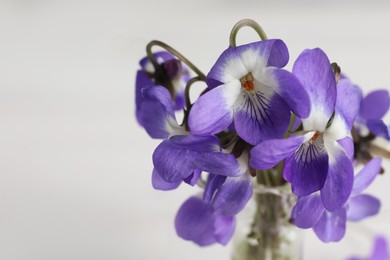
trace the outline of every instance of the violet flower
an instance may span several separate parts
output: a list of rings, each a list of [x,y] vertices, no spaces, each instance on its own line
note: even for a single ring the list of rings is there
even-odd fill
[[[361,194],[372,182],[379,173],[381,166],[381,158],[375,158],[368,163],[355,177],[352,192],[346,203],[341,208],[331,212],[325,208],[320,196],[318,193],[314,193],[308,196],[301,197],[293,209],[291,215],[295,225],[304,229],[312,228],[317,236],[324,242],[335,242],[339,241],[344,237],[346,230],[346,224],[347,220],[352,221],[359,221],[367,217],[375,215],[379,212],[380,205],[380,201],[374,197],[366,194]]]
[[[298,196],[305,196],[320,190],[323,204],[327,210],[332,211],[340,209],[349,197],[353,183],[353,168],[351,160],[353,153],[353,141],[348,137],[359,108],[361,93],[359,89],[351,84],[350,80],[344,79],[340,80],[336,89],[335,77],[328,58],[322,50],[318,49],[306,50],[299,56],[294,65],[293,72],[302,83],[309,96],[311,104],[310,115],[306,118],[302,119],[303,135],[295,136],[285,139],[274,139],[265,141],[255,146],[251,151],[250,166],[262,170],[271,168],[285,158],[285,163],[283,175],[286,180],[291,183],[293,192]]]
[[[219,243],[225,245],[231,238],[233,234],[235,226],[235,215],[243,209],[251,197],[253,192],[252,185],[252,181],[245,164],[240,164],[242,173],[239,177],[228,177],[220,175],[209,174],[203,196],[203,198],[196,197],[192,197],[185,202],[178,211],[175,221],[176,230],[178,235],[184,239],[192,241],[202,246],[210,245],[214,243]],[[243,162],[246,160],[242,157],[237,160]]]
[[[381,236],[377,236],[375,239],[374,244],[374,246],[370,255],[368,258],[354,257],[349,258],[348,260],[388,260],[390,259],[390,255],[389,251],[388,244],[385,238]]]
[[[265,40],[236,47],[230,47],[223,52],[207,76],[207,83],[211,89],[195,102],[189,114],[189,125],[191,133],[195,135],[206,135],[219,133],[227,128],[233,122],[238,135],[247,142],[251,144],[256,144],[264,140],[281,137],[288,128],[291,111],[301,117],[306,117],[309,113],[309,100],[305,91],[295,76],[285,70],[279,69],[286,65],[289,57],[287,48],[282,40]]]
[[[174,110],[179,110],[183,108],[185,104],[184,91],[185,86],[189,78],[189,72],[185,66],[171,54],[168,52],[163,51],[154,53],[154,57],[159,64],[157,71],[154,67],[148,57],[144,57],[140,62],[141,69],[137,71],[136,80],[136,116],[139,124],[143,126],[142,118],[140,117],[142,104],[143,100],[142,95],[142,89],[145,88],[155,86],[161,86],[167,89],[170,94]]]
[[[360,108],[359,115],[357,119],[357,128],[361,128],[362,125],[366,125],[370,132],[377,136],[380,136],[388,140],[390,140],[389,126],[384,123],[382,119],[385,114],[386,114],[390,107],[390,98],[389,94],[387,90],[377,90],[370,93],[364,97],[361,103]]]
[[[168,91],[164,87],[157,86],[142,89],[143,99],[140,112],[140,117],[144,123],[144,127],[151,137],[156,138],[165,139],[155,150],[153,156],[154,169],[152,176],[152,184],[155,189],[166,190],[174,189],[179,186],[182,181],[184,181],[191,185],[195,184],[199,178],[202,171],[225,176],[237,176],[240,174],[239,165],[234,155],[223,153],[218,140],[215,136],[204,136],[200,137],[192,136],[183,127],[179,126],[175,118],[173,107]]]

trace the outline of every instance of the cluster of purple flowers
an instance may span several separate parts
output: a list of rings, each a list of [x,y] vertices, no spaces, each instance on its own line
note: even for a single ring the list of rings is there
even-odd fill
[[[363,193],[381,170],[381,159],[377,157],[371,142],[377,136],[389,139],[389,128],[382,120],[390,105],[389,93],[384,90],[374,92],[362,98],[362,91],[338,71],[338,66],[330,62],[326,54],[320,48],[304,50],[294,63],[292,73],[284,69],[289,59],[288,48],[282,40],[270,39],[239,46],[230,46],[220,56],[206,77],[197,76],[207,83],[207,88],[193,104],[189,104],[184,87],[191,79],[188,67],[170,53],[164,52],[153,53],[154,63],[147,57],[141,60],[136,82],[136,118],[151,137],[163,140],[153,153],[152,186],[159,190],[173,190],[183,183],[191,185],[202,183],[204,187],[202,196],[190,197],[180,208],[174,221],[178,236],[204,246],[215,243],[226,244],[233,235],[235,227],[235,217],[246,205],[253,193],[253,186],[262,179],[267,180],[268,169],[281,169],[280,178],[271,183],[265,181],[261,184],[271,186],[290,184],[292,192],[299,198],[292,212],[291,217],[295,225],[301,228],[312,228],[320,239],[325,242],[338,241],[345,235],[346,220],[355,221],[377,214],[380,207],[379,199]],[[175,111],[185,108],[183,123],[177,123]],[[363,168],[355,175],[354,170],[358,164],[363,164]]]

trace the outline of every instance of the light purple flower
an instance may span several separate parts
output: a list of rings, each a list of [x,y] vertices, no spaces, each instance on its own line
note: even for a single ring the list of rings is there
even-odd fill
[[[375,136],[380,136],[390,141],[390,135],[389,126],[386,125],[382,119],[383,117],[388,111],[390,107],[390,96],[388,90],[377,90],[372,92],[371,92],[363,98],[360,107],[359,115],[357,119],[357,124],[356,126],[359,130],[364,124]]]
[[[176,217],[175,224],[177,234],[184,239],[193,241],[199,245],[204,246],[215,243],[219,243],[225,245],[230,239],[234,231],[235,225],[235,215],[243,209],[251,197],[253,192],[252,185],[252,181],[247,171],[247,166],[241,163],[241,171],[245,171],[238,177],[228,177],[220,175],[209,174],[203,196],[203,199],[196,197],[192,197],[183,204]],[[240,156],[239,161],[244,160]]]
[[[374,197],[366,194],[361,194],[372,182],[379,173],[381,166],[381,159],[377,158],[372,160],[356,175],[353,187],[352,192],[345,205],[339,209],[331,212],[325,208],[320,196],[318,193],[314,193],[308,196],[300,197],[292,212],[292,218],[296,226],[306,229],[312,228],[318,237],[324,242],[336,242],[340,240],[344,237],[346,230],[346,224],[347,220],[352,221],[359,221],[367,217],[375,215],[379,212],[380,205],[380,201]]]
[[[169,93],[167,89],[163,87],[159,86],[153,87],[147,87],[142,89],[142,102],[139,107],[138,117],[142,122],[143,126],[149,135],[153,138],[160,139],[164,139],[174,135],[184,135],[189,134],[186,130],[177,123],[171,98]]]
[[[141,106],[143,102],[142,89],[155,86],[161,86],[167,89],[170,95],[174,110],[178,110],[183,108],[185,104],[184,93],[184,89],[186,84],[189,79],[189,73],[186,67],[178,60],[173,57],[170,53],[163,51],[154,53],[154,57],[159,64],[157,71],[147,57],[144,57],[140,62],[141,69],[137,71],[136,80],[136,87],[135,91],[136,101],[136,116],[139,124],[143,125],[142,119],[140,116],[142,110]]]
[[[390,255],[387,241],[386,240],[383,236],[377,236],[375,239],[374,246],[370,255],[368,258],[354,257],[349,258],[348,260],[388,260],[390,259]]]
[[[220,147],[218,139],[214,136],[204,136],[200,137],[192,136],[177,135],[163,141],[156,149],[153,154],[154,172],[152,178],[152,183],[155,189],[166,190],[177,187],[183,180],[193,186],[199,178],[202,171],[217,175],[226,176],[237,176],[241,175],[240,166],[233,154],[225,154]]]
[[[194,103],[189,116],[189,125],[191,133],[195,135],[206,135],[219,133],[227,128],[234,122],[235,129],[240,137],[250,144],[256,144],[264,140],[281,137],[286,131],[288,127],[291,111],[301,117],[306,117],[309,113],[309,100],[305,91],[294,75],[282,69],[288,63],[288,49],[282,40],[265,40],[236,47],[230,47],[223,52],[207,76],[207,80],[210,90],[203,95]]]
[[[212,205],[197,197],[190,197],[180,208],[175,219],[175,226],[177,234],[183,239],[192,241],[201,246],[207,246],[216,243],[226,245],[234,233],[235,225],[235,220],[234,216],[225,216],[214,209]]]
[[[328,58],[320,48],[311,50],[306,50],[299,56],[294,65],[293,72],[302,83],[309,96],[311,107],[309,116],[302,119],[303,135],[295,136],[285,139],[274,139],[265,141],[257,145],[251,150],[250,164],[253,168],[264,170],[272,167],[285,158],[284,178],[291,183],[293,192],[298,196],[305,196],[320,190],[323,204],[327,210],[333,211],[341,208],[349,197],[353,183],[353,169],[351,159],[353,152],[353,143],[349,135],[354,121],[358,112],[361,96],[360,89],[352,85],[348,79],[341,79],[336,87],[335,77]]]

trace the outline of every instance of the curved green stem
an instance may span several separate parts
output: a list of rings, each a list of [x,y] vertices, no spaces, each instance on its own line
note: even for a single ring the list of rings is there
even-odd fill
[[[206,78],[204,74],[191,62],[184,56],[179,52],[170,46],[160,41],[154,40],[150,42],[149,42],[146,48],[147,55],[149,59],[152,63],[156,69],[159,65],[154,56],[152,52],[152,47],[157,46],[161,47],[169,52],[175,56],[183,62],[197,74],[201,79],[205,79]]]
[[[230,38],[230,46],[235,48],[236,46],[236,37],[239,31],[242,27],[250,27],[256,31],[259,36],[262,40],[266,40],[268,39],[264,31],[260,25],[256,22],[254,20],[248,19],[245,19],[241,20],[235,24],[231,31]]]
[[[189,111],[192,105],[190,98],[190,87],[191,87],[193,83],[200,81],[205,81],[199,76],[192,78],[187,82],[185,89],[185,98],[187,110]]]

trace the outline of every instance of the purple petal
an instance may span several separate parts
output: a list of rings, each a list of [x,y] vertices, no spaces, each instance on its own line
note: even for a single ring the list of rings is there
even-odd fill
[[[182,65],[180,60],[174,59],[172,59],[165,62],[164,62],[162,66],[163,66],[164,70],[169,78],[173,78],[177,76],[177,75],[182,69]]]
[[[344,138],[349,135],[350,132],[359,110],[359,106],[361,101],[361,90],[357,87],[353,85],[348,79],[343,79],[339,81],[337,89],[337,98],[336,102],[335,115],[333,121],[331,125],[326,131],[328,136],[332,136],[333,139],[338,140]]]
[[[222,53],[215,64],[212,68],[207,77],[220,82],[226,83],[232,80],[241,78],[250,72],[255,73],[263,68],[268,66],[283,67],[287,64],[289,56],[287,48],[283,41],[279,40],[266,40],[235,47],[237,48],[230,47]]]
[[[255,91],[253,95],[243,92],[240,98],[240,103],[235,106],[234,121],[235,128],[239,136],[247,142],[254,145],[258,144],[262,141],[270,139],[281,138],[288,128],[290,116],[290,111],[286,102],[277,94],[271,96],[267,96],[259,91]]]
[[[334,111],[336,102],[336,84],[335,77],[328,58],[324,52],[318,48],[317,49],[307,50],[301,53],[295,62],[293,68],[293,73],[301,82],[308,94],[311,104],[311,109],[309,117],[303,120],[303,123],[305,130],[317,130],[322,132],[325,130],[328,120]]]
[[[390,136],[389,127],[382,121],[384,120],[376,119],[369,119],[371,120],[367,120],[366,124],[368,128],[374,135],[379,136],[386,139],[386,140],[390,140]]]
[[[347,216],[348,220],[353,221],[358,221],[370,216],[376,215],[379,211],[380,207],[380,201],[376,198],[369,195],[363,194],[364,195],[359,195],[350,199],[348,202]]]
[[[293,113],[295,113],[298,117],[303,118],[309,116],[310,110],[310,102],[309,97],[302,85],[299,81],[294,75],[289,72],[282,69],[272,69],[274,76],[278,83],[278,88],[277,86],[276,92],[286,101]]]
[[[340,115],[347,124],[349,130],[351,129],[354,122],[359,112],[360,105],[362,97],[361,89],[354,85],[347,79],[341,79],[338,83],[337,88],[336,113]]]
[[[366,96],[364,98],[361,103],[360,110],[360,117],[361,117],[367,120],[370,119],[381,119],[387,112],[389,108],[390,104],[390,98],[389,94],[387,90],[378,90],[370,93]]]
[[[213,207],[209,204],[205,203],[202,199],[195,197],[191,197],[181,206],[176,216],[175,221],[175,226],[177,234],[182,238],[186,240],[190,240],[196,243],[201,246],[206,246],[217,242],[214,232],[215,232],[214,224],[215,218],[215,213]]]
[[[284,67],[288,63],[289,55],[287,47],[283,41],[278,39],[267,40],[254,42],[236,47],[235,49],[241,60],[243,64],[249,72],[256,74],[263,67],[268,67],[270,66],[280,68]]]
[[[181,183],[181,181],[175,182],[167,182],[161,178],[161,177],[158,172],[154,169],[152,173],[152,185],[154,189],[159,190],[164,190],[164,191],[168,190],[172,190],[177,188]]]
[[[141,106],[139,110],[139,116],[145,129],[152,138],[163,139],[169,137],[169,135],[176,131],[180,131],[180,128],[176,121],[169,92],[164,88],[159,86],[142,89],[143,100]]]
[[[202,171],[198,169],[195,169],[195,170],[191,175],[184,179],[184,183],[185,182],[190,185],[193,186],[197,183],[201,176],[201,173]]]
[[[233,106],[240,93],[241,89],[239,81],[236,82],[219,86],[213,89],[201,96],[199,98],[193,105],[190,112],[188,121],[191,133],[197,135],[202,135],[215,134],[227,128],[231,123],[233,119]]]
[[[230,47],[224,51],[211,69],[206,78],[215,80],[213,81],[218,81],[223,83],[227,83],[234,80],[237,80],[246,75],[248,72],[246,68],[242,63],[241,59],[237,53],[235,48]]]
[[[223,185],[219,189],[215,195],[213,202],[214,208],[220,211],[224,215],[229,216],[233,216],[240,212],[245,206],[251,197],[253,192],[251,176],[248,174],[244,174],[243,176],[237,177],[228,177]]]
[[[220,152],[220,147],[214,144],[216,138],[212,136],[201,137],[189,136],[174,136],[167,140],[165,140],[155,149],[153,156],[153,162],[156,169],[164,180],[168,182],[175,182],[180,181],[188,177],[197,169],[211,173],[227,176],[236,176],[240,174],[240,169],[237,161],[233,155]]]
[[[250,155],[250,165],[256,169],[263,170],[271,168],[284,159],[292,154],[305,140],[305,136],[298,136],[285,139],[277,139],[264,141],[252,148]]]
[[[312,194],[310,195],[299,198],[298,202],[294,207],[292,211],[291,216],[293,219],[294,223],[297,227],[306,229],[312,227],[316,225],[323,214],[325,210],[322,203],[321,197],[317,194]]]
[[[328,211],[334,211],[340,209],[345,203],[348,199],[351,193],[354,178],[352,162],[347,156],[339,145],[335,142],[332,149],[328,145],[326,146],[329,154],[329,165],[327,177],[324,186],[321,191],[321,195],[324,206]]]
[[[346,137],[337,141],[340,146],[342,147],[346,154],[349,159],[352,160],[354,159],[354,145],[353,141],[350,137]]]
[[[321,189],[324,185],[328,170],[328,153],[323,149],[323,145],[318,141],[311,144],[309,142],[305,143],[291,156],[286,159],[285,163],[284,172],[283,174],[285,179],[291,183],[293,193],[299,196],[305,196]]]
[[[318,237],[324,242],[335,242],[339,241],[344,237],[346,229],[346,208],[342,208],[334,212],[324,212],[318,223],[313,227],[313,229]]]
[[[378,236],[375,240],[375,242],[373,250],[370,258],[368,259],[371,260],[386,260],[390,259],[390,255],[388,245],[386,240],[384,237]]]
[[[223,244],[221,245],[226,245],[232,237],[234,233],[235,229],[235,218],[231,216],[225,216],[217,214],[215,218],[214,225],[215,233],[215,237],[218,243]]]
[[[211,174],[209,174],[206,185],[203,198],[206,202],[211,202],[217,189],[219,189],[221,185],[225,182],[226,178],[226,176],[217,175]]]
[[[139,70],[138,72],[137,70],[136,81],[135,95],[136,101],[136,116],[137,120],[140,125],[144,125],[142,123],[140,112],[141,105],[143,100],[142,95],[142,89],[154,86],[154,84],[150,79],[143,71]]]
[[[173,55],[168,52],[164,51],[161,51],[153,53],[153,55],[157,62],[160,64],[164,63],[166,61],[170,60],[174,58]],[[153,70],[149,70],[149,66],[153,68],[151,63],[148,57],[147,56],[142,59],[141,59],[139,63],[143,70],[150,72],[154,72]]]
[[[357,195],[362,193],[362,191],[366,189],[373,181],[379,173],[381,169],[381,166],[382,162],[381,158],[375,158],[370,161],[370,162],[366,164],[362,170],[355,176],[354,181],[352,192],[352,195]]]

